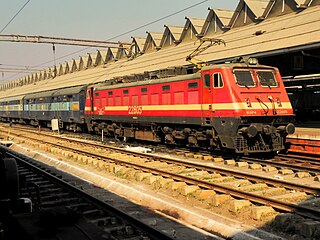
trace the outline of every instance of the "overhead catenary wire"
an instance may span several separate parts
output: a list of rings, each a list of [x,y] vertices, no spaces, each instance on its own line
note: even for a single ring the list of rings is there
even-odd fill
[[[26,6],[31,0],[28,0],[19,10],[10,20],[0,31],[1,34],[9,25],[18,15]]]
[[[210,1],[208,0],[204,0],[202,1],[182,9],[173,13],[169,14],[165,16],[152,21],[148,23],[142,25],[131,30],[125,32],[121,34],[117,35],[105,40],[106,41],[111,41],[115,39],[133,32],[161,21],[165,19],[169,18],[175,15],[183,12],[205,3],[206,2]],[[57,60],[65,58],[82,52],[86,50],[91,48],[92,47],[87,47],[80,50],[75,51],[70,53],[56,58],[55,60]],[[37,65],[31,66],[37,68],[46,64],[49,64],[53,62],[53,60],[50,60]],[[19,73],[4,79],[2,80],[5,81],[9,79],[9,78],[13,78],[19,75]],[[27,1],[29,2],[31,0]]]
[[[173,13],[160,18],[156,20],[150,22],[146,24],[140,26],[128,31],[121,34],[117,35],[105,40],[106,41],[110,41],[122,36],[126,35],[133,32],[158,22],[168,18],[185,11],[195,7],[204,3],[208,1],[209,0],[204,0],[200,2],[192,5],[181,10],[177,11]],[[86,48],[76,51],[66,55],[60,57],[56,59],[56,60],[64,58],[75,54],[79,53],[88,49],[90,49],[90,47],[86,47]],[[35,66],[36,67],[41,66],[45,64],[51,63],[53,61],[49,61]]]
[[[96,70],[94,74],[89,73],[89,74],[82,73],[82,77],[86,78],[87,77],[92,76],[92,82],[96,82],[96,80],[103,76],[107,73],[108,74],[114,74],[114,70],[118,71],[117,70],[117,69],[122,66],[116,65],[114,65],[114,67],[103,68],[99,70]],[[168,49],[165,54],[171,55],[172,52],[174,56],[176,56],[170,60],[175,61],[181,59],[177,56],[183,53],[185,54],[190,53],[190,45],[195,45],[193,44],[195,43],[191,42],[189,44],[185,44],[180,46],[178,52],[176,48]],[[133,61],[130,62],[130,71],[132,71],[138,68],[140,68],[139,65],[143,64],[146,68],[150,67],[154,65],[155,65],[154,61],[150,61],[150,59],[148,59],[141,61],[137,62]],[[233,42],[237,40],[242,39],[246,39],[246,36],[241,36],[241,38],[238,37],[237,34],[239,32],[229,32],[231,33],[226,33],[228,36],[228,43]],[[159,64],[167,62],[167,60],[158,56],[157,60],[158,59],[156,64]],[[80,77],[78,76],[70,76],[69,78],[71,81],[74,77],[76,79]],[[272,34],[277,31],[281,30],[279,25],[279,29],[276,29],[273,31],[269,33]],[[253,44],[249,42],[248,41],[244,47],[248,47],[249,46]],[[280,36],[275,40],[283,39],[286,37],[284,36]],[[223,49],[219,49],[218,51],[214,50],[216,52],[220,52],[225,50]],[[237,46],[232,46],[231,50],[239,47]],[[299,33],[293,36],[297,36],[302,35]],[[312,24],[313,21],[308,22]],[[209,53],[205,53],[204,55],[208,54]]]

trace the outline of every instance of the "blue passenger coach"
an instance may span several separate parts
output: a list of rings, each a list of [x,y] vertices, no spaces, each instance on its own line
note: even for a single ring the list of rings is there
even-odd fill
[[[23,118],[23,96],[20,95],[20,96],[9,97],[4,99],[0,99],[0,117],[2,121],[10,121],[10,119],[15,119],[15,120]]]
[[[18,96],[0,99],[0,117],[2,121],[24,123],[39,126],[37,125],[51,127],[51,119],[59,119],[60,126],[68,130],[78,131],[82,131],[85,125],[84,118],[85,96],[86,90],[86,86],[77,86],[68,88],[46,91]]]

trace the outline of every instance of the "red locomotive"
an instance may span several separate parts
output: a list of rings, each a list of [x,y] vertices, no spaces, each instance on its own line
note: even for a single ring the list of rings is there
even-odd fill
[[[257,64],[253,58],[240,62],[215,65],[203,67],[200,72],[196,73],[164,78],[113,84],[109,82],[87,86],[85,109],[85,120],[90,131],[100,132],[120,138],[132,138],[174,144],[205,147],[215,149],[231,149],[238,153],[272,152],[283,149],[286,135],[294,133],[295,128],[291,122],[293,115],[293,111],[279,72],[276,68]]]

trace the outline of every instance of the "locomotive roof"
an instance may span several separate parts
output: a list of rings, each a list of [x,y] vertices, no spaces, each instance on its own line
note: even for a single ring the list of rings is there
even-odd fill
[[[259,64],[253,65],[249,65],[245,63],[239,62],[229,62],[231,63],[215,64],[214,64],[206,66],[203,67],[202,70],[207,70],[221,68],[255,68],[261,68],[276,69],[275,67],[264,65]]]
[[[151,84],[166,83],[180,81],[187,80],[198,79],[202,76],[199,72],[193,74],[181,75],[173,77],[162,78],[156,79],[152,79],[140,81],[136,81],[124,83],[113,83],[110,81],[108,81],[104,83],[100,83],[92,85],[95,89],[96,90],[112,89],[119,88],[147,85]],[[206,66],[201,69],[204,70],[218,69],[227,68],[259,68],[270,69],[274,69],[276,68],[264,65],[248,65],[244,63],[225,63],[223,64],[218,64]]]
[[[231,27],[231,30],[220,32],[209,32],[204,38],[211,37],[222,39],[226,42],[226,46],[222,45],[213,46],[197,56],[197,58],[205,62],[225,61],[238,56],[247,56],[251,55],[260,56],[270,56],[279,52],[301,50],[319,46],[320,42],[320,33],[319,16],[320,8],[319,1],[313,1],[312,5],[303,10],[294,10],[290,13],[274,17],[268,17],[264,20],[261,18],[258,23],[248,23],[244,26],[238,27]],[[181,43],[166,47],[143,54],[139,55],[134,58],[123,58],[116,61],[109,61],[107,64],[74,72],[24,85],[1,91],[1,96],[6,97],[16,96],[36,92],[48,91],[55,89],[96,83],[127,75],[139,74],[148,71],[163,69],[174,66],[185,66],[190,64],[186,60],[186,56],[192,52],[197,47],[199,42],[195,35],[193,39],[185,39]],[[256,13],[258,16],[262,13]]]
[[[189,80],[195,79],[199,79],[201,75],[200,73],[194,73],[196,74],[191,74],[178,76],[165,78],[158,79],[154,79],[139,81],[124,83],[117,83],[113,85],[109,85],[111,84],[108,82],[94,85],[95,90],[113,89],[118,88],[128,87],[137,86],[147,85],[152,84],[162,83],[166,83],[178,81]]]

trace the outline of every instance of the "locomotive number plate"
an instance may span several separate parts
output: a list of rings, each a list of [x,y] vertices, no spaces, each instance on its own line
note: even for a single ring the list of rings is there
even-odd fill
[[[128,106],[128,114],[131,115],[141,115],[142,113],[142,106]]]

